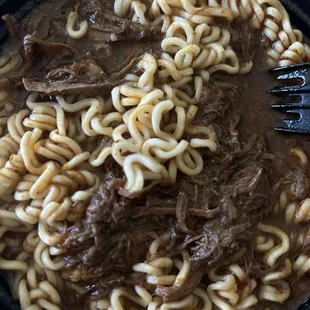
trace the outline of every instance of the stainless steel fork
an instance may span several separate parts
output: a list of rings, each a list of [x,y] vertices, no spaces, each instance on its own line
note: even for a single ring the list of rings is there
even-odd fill
[[[275,76],[278,81],[295,82],[298,84],[277,86],[269,90],[270,93],[281,97],[280,101],[274,103],[271,107],[284,113],[293,118],[295,115],[295,119],[285,119],[282,126],[274,128],[275,130],[282,131],[300,133],[310,133],[310,63],[304,63],[286,67],[269,69],[269,73]]]

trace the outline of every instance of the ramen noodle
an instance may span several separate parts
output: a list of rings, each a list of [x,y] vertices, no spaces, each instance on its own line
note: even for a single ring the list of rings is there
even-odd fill
[[[240,1],[196,0],[115,0],[112,7],[114,21],[125,27],[122,31],[111,32],[106,42],[114,42],[134,25],[141,27],[159,27],[161,32],[160,53],[157,57],[150,51],[143,52],[134,70],[128,71],[117,85],[113,85],[108,95],[65,93],[59,90],[46,97],[29,90],[23,103],[18,106],[12,86],[0,90],[0,195],[0,270],[14,272],[13,293],[20,302],[21,310],[66,309],[63,298],[67,291],[74,295],[84,295],[83,277],[87,278],[79,268],[67,268],[66,245],[67,228],[83,221],[92,211],[87,208],[103,182],[105,170],[109,165],[116,165],[121,172],[122,181],[117,189],[121,199],[138,199],[158,185],[173,189],[180,178],[196,180],[205,168],[211,171],[216,162],[213,158],[225,148],[221,133],[209,120],[198,122],[205,85],[211,85],[216,76],[244,75],[252,71],[253,60],[243,60],[233,45],[230,23],[246,23],[255,31],[261,31],[265,42],[267,66],[283,66],[310,61],[310,48],[304,41],[301,31],[293,29],[287,11],[278,0],[244,0]],[[177,214],[178,227],[187,233],[185,245],[171,250],[178,239],[170,228],[166,232],[144,233],[151,238],[145,258],[131,265],[129,274],[135,284],[118,283],[102,297],[85,300],[86,308],[93,310],[115,310],[142,309],[153,310],[186,309],[209,310],[213,309],[234,310],[253,309],[262,302],[284,303],[290,297],[292,290],[292,276],[298,277],[305,276],[310,270],[310,254],[306,244],[308,229],[302,229],[292,243],[289,228],[308,224],[310,219],[310,197],[300,198],[294,194],[297,186],[289,177],[278,184],[276,199],[272,207],[274,216],[283,218],[286,226],[270,222],[265,217],[254,227],[253,248],[256,262],[265,272],[255,278],[244,253],[234,260],[217,267],[205,265],[194,286],[176,298],[167,297],[162,291],[174,292],[190,283],[195,264],[189,244],[196,241],[199,246],[206,240],[205,247],[213,246],[206,233],[195,237],[186,223],[187,214],[198,217],[202,215],[205,221],[222,211],[219,207],[212,209],[207,202],[201,209],[185,209],[184,204],[164,211],[168,214]],[[88,16],[75,7],[66,16],[65,21],[52,27],[64,27],[69,40],[80,47],[94,28],[97,13]],[[18,74],[26,58],[30,57],[25,48],[23,56],[16,54],[0,57],[0,77],[9,77],[8,81],[18,80]],[[94,80],[107,73],[90,60],[87,71],[73,74],[68,67],[62,68],[71,84],[80,74]],[[308,157],[301,148],[295,147],[289,155],[297,160],[298,169],[307,169]],[[44,53],[52,52],[52,48],[46,43]],[[256,180],[249,180],[248,187],[255,186]],[[109,216],[117,223],[117,215],[113,213]],[[55,69],[59,79],[63,74]],[[54,75],[49,71],[47,81]],[[81,255],[80,262],[88,259]],[[86,228],[94,223],[84,223]],[[108,33],[108,29],[96,28]],[[63,49],[65,44],[56,43]]]

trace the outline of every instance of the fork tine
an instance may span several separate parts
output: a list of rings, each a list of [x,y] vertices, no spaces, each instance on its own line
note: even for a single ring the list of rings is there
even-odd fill
[[[310,62],[306,63],[296,64],[292,65],[283,67],[277,67],[268,69],[268,72],[274,74],[272,73],[283,74],[290,72],[291,71],[303,69],[310,68]]]
[[[310,133],[310,132],[309,128],[305,127],[300,121],[286,121],[282,127],[275,127],[274,130],[278,131],[296,133]]]
[[[271,105],[271,108],[276,109],[283,109],[281,110],[285,109],[298,108],[302,107],[299,102],[277,102],[279,103],[275,103]],[[310,108],[310,105],[309,106]]]
[[[303,127],[300,120],[283,120],[283,125],[280,127],[275,127],[274,129],[278,131],[295,132],[300,132],[298,133],[305,132],[306,132],[304,126]]]
[[[310,92],[310,86],[309,82],[310,78],[310,63],[303,63],[301,64],[291,65],[291,66],[275,68],[268,70],[271,74],[275,75],[276,79],[280,81],[284,80],[301,79],[303,83],[296,85],[289,85],[277,86],[271,89],[269,93],[277,94],[281,94],[293,92]]]
[[[286,114],[298,114],[299,118],[295,120],[291,120],[287,119],[283,120],[283,124],[284,126],[274,128],[276,129],[274,130],[281,131],[291,132],[302,133],[309,133],[310,131],[309,125],[310,121],[310,110],[304,109],[290,109],[292,110],[287,110],[283,112]]]
[[[269,90],[269,93],[276,94],[284,94],[292,92],[299,93],[297,92],[301,92],[307,90],[303,88],[302,85],[290,85],[288,86],[277,86]]]
[[[285,99],[284,100],[280,100],[271,105],[272,108],[277,109],[282,109],[301,108],[310,108],[310,94],[304,93],[294,93],[292,94],[287,94]]]
[[[288,114],[298,114],[300,117],[301,118],[303,117],[304,113],[303,114],[304,110],[302,109],[289,109],[291,110],[287,110],[283,113]]]
[[[297,71],[299,70],[295,71],[290,73],[282,74],[276,77],[277,80],[287,80],[300,79],[304,81],[306,75],[306,71],[305,73],[303,69],[303,71]]]
[[[283,132],[298,133],[308,133],[310,132],[308,129],[308,131],[303,128],[299,128],[298,126],[293,126],[295,127],[275,127],[274,130],[277,131]]]
[[[300,70],[295,70],[290,72],[286,72],[281,74],[276,77],[277,80],[283,80],[296,79],[300,79],[304,80],[307,73],[307,69],[298,69]]]

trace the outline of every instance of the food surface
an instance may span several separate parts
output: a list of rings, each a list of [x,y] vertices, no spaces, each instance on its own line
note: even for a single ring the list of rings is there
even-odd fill
[[[283,136],[271,130],[279,116],[268,108],[268,97],[265,93],[273,82],[264,71],[269,67],[287,65],[310,61],[310,49],[299,30],[292,28],[288,14],[279,0],[61,0],[41,3],[19,25],[10,14],[3,16],[11,35],[2,48],[0,67],[0,270],[10,283],[14,297],[19,300],[22,310],[60,309],[119,310],[189,310],[294,309],[309,295],[310,252],[309,248],[310,222],[309,162],[310,140],[306,137]]]

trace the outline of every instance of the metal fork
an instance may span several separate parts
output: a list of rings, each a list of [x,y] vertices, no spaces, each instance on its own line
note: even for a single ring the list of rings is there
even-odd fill
[[[287,85],[277,86],[269,90],[269,93],[276,95],[281,96],[281,100],[271,106],[272,108],[277,109],[286,114],[292,117],[297,115],[297,119],[287,119],[283,120],[283,126],[274,128],[275,130],[280,131],[300,133],[310,133],[310,63],[305,63],[279,68],[268,69],[268,72],[276,77],[276,79],[280,81],[301,80],[301,83],[297,85]]]

